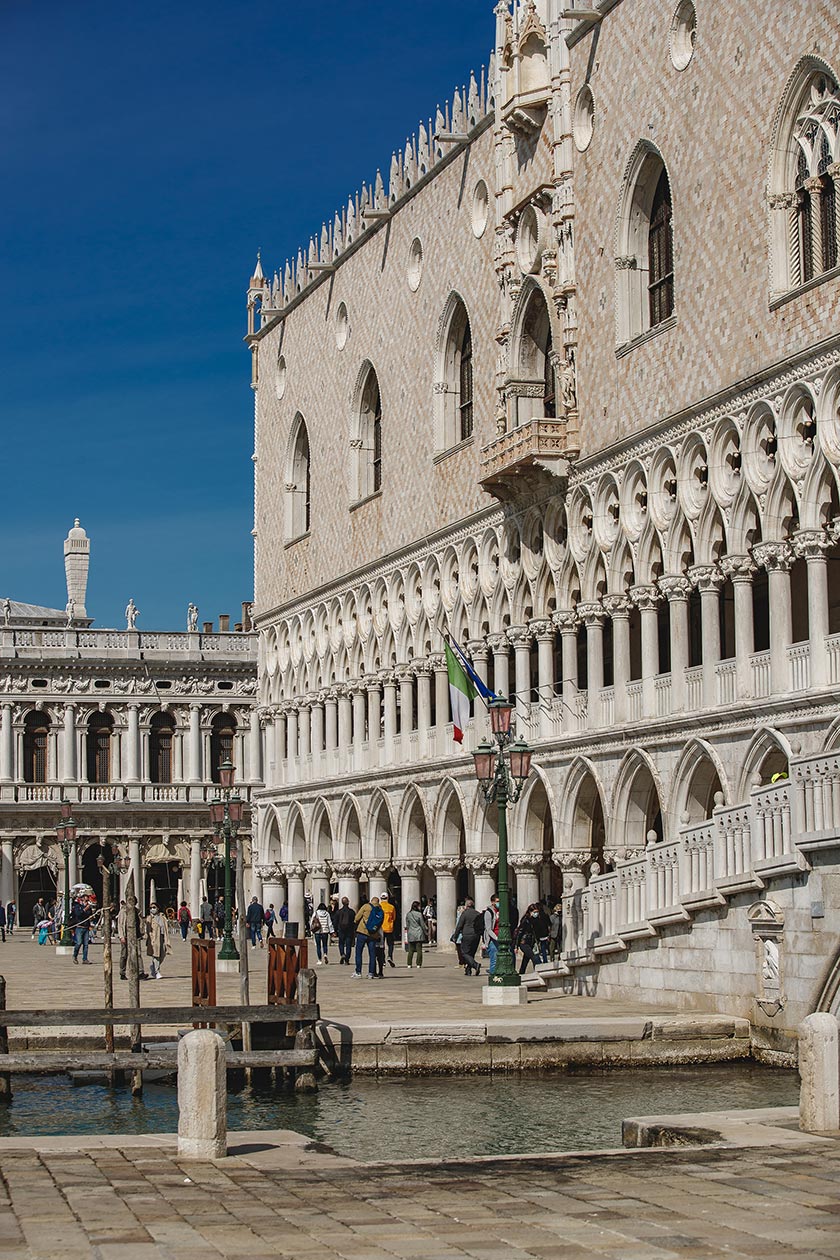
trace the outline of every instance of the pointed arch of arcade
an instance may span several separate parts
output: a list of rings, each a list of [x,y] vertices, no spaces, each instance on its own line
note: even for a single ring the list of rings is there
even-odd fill
[[[338,810],[335,834],[336,859],[350,862],[360,862],[362,855],[362,810],[356,797],[348,792],[342,799]]]
[[[536,852],[550,852],[555,842],[555,820],[557,816],[557,804],[552,783],[542,766],[534,765],[522,796],[512,812],[510,831],[511,848],[515,851]]]
[[[702,739],[696,738],[689,741],[682,752],[672,777],[672,813],[677,826],[698,823],[711,817],[715,804],[715,792],[722,792],[725,803],[730,803],[731,797],[727,775],[720,758],[712,746]]]
[[[830,725],[825,735],[821,751],[829,752],[837,750],[840,746],[840,717],[837,717]]]
[[[460,787],[453,779],[445,779],[440,787],[433,812],[432,841],[431,851],[436,855],[455,856],[464,851],[466,827],[466,804]]]
[[[748,801],[750,791],[756,786],[768,784],[774,774],[781,773],[788,774],[793,751],[786,737],[773,728],[766,727],[757,731],[750,742],[746,751],[740,777],[737,802]],[[759,778],[760,783],[753,782]]]
[[[395,850],[395,832],[390,802],[386,793],[377,789],[370,798],[367,814],[365,832],[363,839],[363,853],[365,860],[374,862],[392,864]]]
[[[269,805],[262,813],[260,824],[260,831],[258,851],[261,856],[260,860],[262,864],[271,864],[280,863],[283,859],[281,835],[282,835],[279,813],[275,806]]]
[[[425,803],[418,789],[413,785],[409,785],[404,792],[397,817],[396,852],[399,857],[423,863],[427,855],[429,842],[429,825]]]
[[[578,757],[570,766],[566,776],[564,795],[558,814],[558,847],[570,852],[583,852],[591,855],[603,852],[606,836],[606,823],[605,792],[594,764],[586,758]]]
[[[285,842],[286,852],[284,856],[287,862],[300,862],[304,860],[306,855],[306,830],[304,816],[300,805],[293,803],[288,810],[285,831],[280,833],[285,835]]]
[[[659,777],[649,756],[641,749],[632,749],[623,759],[616,778],[610,812],[610,831],[615,840],[629,849],[643,849],[650,831],[659,839],[666,839],[666,817],[664,795]]]
[[[327,864],[333,859],[334,853],[333,837],[334,833],[328,804],[320,797],[316,802],[312,813],[309,831],[308,860],[317,864]]]

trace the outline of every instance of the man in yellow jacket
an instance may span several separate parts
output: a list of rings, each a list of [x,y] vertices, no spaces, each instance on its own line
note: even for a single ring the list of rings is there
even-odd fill
[[[394,952],[396,920],[396,908],[387,892],[381,895],[380,902],[383,913],[382,936],[388,963],[391,967],[395,967],[393,956]]]

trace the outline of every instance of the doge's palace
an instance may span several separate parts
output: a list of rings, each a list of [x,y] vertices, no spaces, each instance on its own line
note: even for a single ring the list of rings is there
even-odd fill
[[[250,796],[262,782],[261,739],[256,706],[256,636],[250,629],[250,605],[243,606],[243,622],[230,629],[228,616],[199,626],[197,608],[190,604],[182,631],[149,632],[136,627],[143,614],[129,601],[126,629],[95,629],[85,607],[90,541],[77,519],[64,544],[68,599],[65,611],[0,600],[0,900],[17,899],[22,922],[28,923],[36,899],[63,890],[63,857],[54,837],[62,798],[70,801],[79,837],[69,860],[71,881],[82,880],[102,890],[96,859],[108,845],[129,855],[142,908],[153,894],[165,908],[184,897],[195,914],[204,888],[215,889],[215,869],[208,869],[211,833],[208,804],[218,793],[218,765],[229,756],[236,766],[237,786],[247,805],[240,834],[247,890],[251,886]]]
[[[259,635],[259,713],[264,732],[265,786],[254,793],[258,858],[275,901],[287,890],[292,919],[300,917],[306,887],[356,897],[390,887],[407,904],[421,892],[437,897],[440,941],[449,941],[457,900],[468,892],[485,906],[495,882],[496,820],[479,795],[468,753],[487,728],[479,703],[462,749],[452,741],[443,635],[458,639],[493,690],[516,696],[516,730],[535,747],[534,772],[510,826],[518,906],[544,895],[565,897],[565,953],[552,981],[701,1007],[711,1000],[772,1030],[789,1028],[833,981],[830,924],[840,912],[836,864],[840,817],[840,258],[840,42],[832,4],[609,0],[579,11],[556,0],[500,0],[489,62],[270,279],[258,262],[247,295],[255,412],[255,622]]]

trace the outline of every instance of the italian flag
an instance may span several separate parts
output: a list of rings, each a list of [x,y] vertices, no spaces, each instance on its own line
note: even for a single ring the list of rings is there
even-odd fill
[[[470,705],[477,693],[464,668],[451,649],[448,643],[444,644],[448,675],[451,711],[455,742],[462,743],[467,724],[470,717]]]

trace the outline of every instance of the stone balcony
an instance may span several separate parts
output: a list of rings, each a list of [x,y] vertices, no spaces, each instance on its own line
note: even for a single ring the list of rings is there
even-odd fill
[[[480,482],[484,489],[499,499],[505,501],[547,486],[558,479],[565,480],[569,469],[569,459],[567,447],[568,424],[565,418],[557,419],[534,418],[529,421],[501,435],[482,449],[482,456]]]

